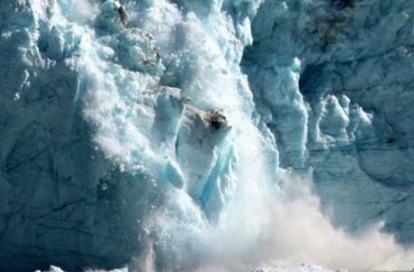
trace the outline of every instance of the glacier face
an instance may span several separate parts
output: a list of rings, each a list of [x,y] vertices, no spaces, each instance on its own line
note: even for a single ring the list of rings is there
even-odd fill
[[[276,179],[277,153],[270,137],[264,137],[249,118],[255,107],[245,77],[239,67],[244,46],[251,41],[249,17],[254,14],[260,2],[205,2],[125,1],[122,6],[118,1],[82,1],[11,0],[0,3],[2,27],[1,48],[3,53],[1,71],[4,79],[1,83],[1,205],[0,271],[29,271],[55,264],[71,271],[91,267],[113,268],[125,265],[135,256],[134,265],[138,267],[150,266],[157,270],[173,270],[196,267],[198,260],[196,247],[203,247],[206,232],[213,226],[224,225],[222,218],[231,200],[240,202],[243,195],[236,192]],[[236,186],[239,180],[245,180],[244,186]],[[267,146],[265,155],[261,150],[263,145]],[[256,198],[253,192],[248,198]]]
[[[216,0],[212,1],[156,0],[133,1],[7,0],[0,3],[1,36],[0,41],[0,97],[0,271],[31,271],[57,265],[68,271],[77,271],[90,267],[113,269],[129,264],[132,271],[192,271],[202,262],[215,261],[229,251],[261,263],[261,255],[250,252],[249,246],[264,235],[262,230],[268,223],[267,199],[288,199],[281,181],[286,169],[302,174],[312,167],[315,188],[327,213],[333,208],[332,217],[336,224],[354,231],[381,220],[385,220],[385,230],[395,234],[403,244],[413,242],[411,201],[412,161],[413,155],[411,93],[412,70],[413,5],[406,1],[355,1],[349,8],[338,1],[319,0],[307,1]]]
[[[336,223],[352,230],[379,219],[386,221],[385,229],[394,233],[402,243],[412,243],[414,238],[411,226],[413,214],[410,208],[413,202],[412,192],[413,170],[413,132],[412,117],[414,113],[411,105],[414,98],[412,94],[413,79],[413,5],[406,1],[355,1],[349,8],[339,1],[267,1],[260,8],[272,12],[259,12],[253,24],[254,45],[246,51],[244,66],[250,78],[256,102],[264,122],[275,135],[280,150],[282,166],[300,170],[307,167],[313,167],[315,186],[327,209],[334,207],[333,217]]]

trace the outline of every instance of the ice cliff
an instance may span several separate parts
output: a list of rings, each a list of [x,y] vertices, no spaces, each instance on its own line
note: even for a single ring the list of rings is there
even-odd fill
[[[258,110],[263,121],[276,137],[281,156],[281,166],[300,170],[312,166],[315,185],[326,207],[334,207],[333,217],[337,223],[352,230],[379,219],[386,220],[385,229],[396,234],[402,243],[411,243],[414,239],[412,228],[413,212],[410,208],[413,204],[412,186],[414,178],[413,163],[413,101],[413,52],[414,38],[413,33],[414,5],[407,1],[350,1],[351,6],[344,6],[345,1],[268,1],[261,6],[253,25],[254,44],[246,51],[244,66],[250,79]]]
[[[202,263],[217,262],[242,256],[261,263],[261,255],[248,246],[263,238],[263,226],[269,223],[268,200],[287,201],[290,195],[282,182],[288,173],[312,175],[315,191],[319,195],[324,212],[336,225],[352,233],[384,220],[384,230],[396,236],[400,243],[408,245],[414,242],[412,183],[414,179],[413,160],[413,87],[414,3],[404,0],[307,1],[245,0],[144,0],[140,1],[58,0],[2,0],[0,7],[0,272],[25,272],[57,265],[68,271],[80,271],[86,268],[114,269],[129,265],[130,271],[194,271]]]

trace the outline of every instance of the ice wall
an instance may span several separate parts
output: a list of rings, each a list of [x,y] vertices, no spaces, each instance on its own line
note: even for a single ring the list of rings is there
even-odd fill
[[[335,222],[352,230],[385,219],[387,230],[399,235],[401,241],[410,243],[412,234],[409,229],[412,169],[410,89],[412,60],[410,53],[413,4],[407,1],[355,1],[350,7],[335,1],[280,1],[242,0],[186,1],[146,0],[142,1],[6,0],[0,2],[0,190],[0,272],[21,272],[47,269],[52,263],[67,271],[80,271],[86,268],[114,269],[128,265],[130,271],[195,271],[201,264],[226,265],[247,269],[238,262],[260,262],[283,256],[284,247],[277,247],[279,238],[273,229],[295,236],[302,229],[292,228],[289,216],[301,221],[304,214],[313,231],[322,226],[330,235],[319,249],[321,254],[332,241],[340,241],[334,252],[353,251],[359,240],[336,231],[318,211],[319,207],[305,201],[284,212],[282,203],[291,196],[280,182],[288,167],[301,174],[312,167],[316,187],[327,209],[333,205]],[[391,240],[375,233],[367,238],[377,242],[380,260],[390,252],[404,268],[410,259]],[[324,260],[334,266],[331,259],[314,258],[289,240],[286,249],[293,248],[296,259]],[[312,232],[305,232],[308,244],[319,244]]]
[[[300,170],[312,167],[315,185],[327,213],[331,214],[337,224],[350,230],[356,230],[379,220],[386,220],[385,229],[394,233],[401,242],[411,243],[414,238],[411,228],[413,215],[412,205],[413,157],[413,100],[413,35],[414,5],[407,1],[327,1],[323,0],[303,1],[266,1],[260,8],[252,28],[254,44],[245,51],[243,66],[248,75],[262,122],[272,131],[276,138],[282,166]]]
[[[239,65],[244,47],[251,42],[250,21],[260,2],[214,1],[210,2],[124,1],[8,0],[0,3],[1,35],[0,130],[0,270],[17,272],[44,269],[54,264],[70,271],[79,271],[87,267],[114,268],[130,263],[132,267],[157,271],[191,269],[199,264],[199,253],[208,241],[206,235],[212,229],[229,230],[229,224],[243,224],[250,233],[258,232],[260,221],[250,222],[255,228],[248,229],[250,223],[226,219],[230,203],[239,203],[248,197],[253,201],[276,186],[277,153],[271,136],[261,134],[250,117],[255,108],[246,77],[241,73]],[[258,210],[253,202],[249,209]]]

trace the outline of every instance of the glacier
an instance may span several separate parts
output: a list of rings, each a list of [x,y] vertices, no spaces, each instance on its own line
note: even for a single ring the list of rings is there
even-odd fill
[[[266,125],[277,137],[281,155],[281,165],[298,169],[313,167],[316,188],[327,208],[333,207],[339,211],[332,214],[336,223],[352,230],[379,219],[386,220],[385,229],[396,234],[397,239],[403,243],[412,243],[414,238],[411,226],[413,217],[409,208],[412,204],[413,154],[411,92],[412,85],[413,5],[405,1],[355,1],[355,7],[343,7],[336,1],[294,1],[276,2],[268,1],[260,9],[275,10],[271,15],[259,11],[253,26],[254,43],[245,55],[245,67],[257,96],[258,109]]]
[[[0,272],[46,271],[53,264],[67,271],[97,269],[126,271],[326,271],[316,266],[295,266],[305,262],[319,264],[331,269],[374,270],[412,269],[414,263],[413,198],[412,190],[414,153],[413,94],[414,3],[404,0],[279,0],[83,0],[2,0],[0,4],[0,218]],[[290,267],[254,268],[279,259],[290,261]],[[50,271],[62,271],[54,266]]]

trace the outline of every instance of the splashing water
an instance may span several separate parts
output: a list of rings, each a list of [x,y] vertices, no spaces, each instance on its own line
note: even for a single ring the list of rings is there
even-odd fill
[[[122,26],[114,12],[115,0],[98,3],[93,1],[57,0],[54,7],[53,23],[61,35],[79,40],[79,83],[75,99],[81,115],[93,128],[93,139],[102,164],[116,165],[114,172],[118,183],[130,179],[142,188],[142,195],[135,196],[140,203],[134,213],[142,213],[139,221],[140,235],[129,239],[139,239],[141,248],[129,265],[129,271],[248,271],[263,263],[270,263],[282,259],[291,264],[314,263],[334,269],[343,268],[362,271],[376,269],[407,269],[412,267],[414,254],[412,250],[405,250],[394,243],[392,237],[380,233],[380,226],[375,226],[364,233],[353,236],[334,228],[321,213],[318,200],[311,192],[309,177],[296,177],[279,168],[276,144],[271,134],[261,127],[246,77],[239,68],[244,47],[251,43],[250,23],[261,1],[123,1],[129,16],[127,27]],[[212,110],[217,110],[224,120],[215,121]],[[62,51],[70,52],[71,47],[63,45]]]

